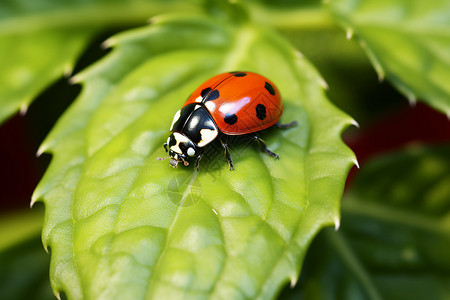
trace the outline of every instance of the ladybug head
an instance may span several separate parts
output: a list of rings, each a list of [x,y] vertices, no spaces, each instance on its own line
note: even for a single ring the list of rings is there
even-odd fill
[[[165,150],[169,153],[170,159],[170,165],[173,167],[177,167],[178,163],[182,162],[185,166],[189,165],[188,158],[195,158],[201,153],[202,149],[199,147],[183,134],[177,132],[173,132],[169,137],[164,145]]]

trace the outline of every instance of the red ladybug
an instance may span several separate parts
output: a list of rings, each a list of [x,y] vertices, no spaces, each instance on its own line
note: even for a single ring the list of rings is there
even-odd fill
[[[229,72],[212,77],[197,88],[189,97],[180,110],[176,112],[170,129],[172,133],[164,145],[165,150],[170,153],[170,163],[174,168],[182,161],[184,165],[188,165],[188,158],[195,159],[195,169],[199,169],[199,162],[204,153],[204,147],[219,138],[224,149],[230,170],[234,170],[233,164],[226,141],[229,135],[247,135],[252,139],[258,141],[266,153],[277,159],[278,155],[267,149],[266,144],[255,133],[274,125],[283,128],[294,126],[296,122],[283,125],[278,123],[283,110],[280,94],[276,86],[269,80],[263,76],[250,72]]]

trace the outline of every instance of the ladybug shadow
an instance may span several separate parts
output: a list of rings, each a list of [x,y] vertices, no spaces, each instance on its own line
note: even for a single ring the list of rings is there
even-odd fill
[[[220,137],[213,141],[209,146],[210,147],[205,147],[204,153],[199,165],[200,172],[205,171],[211,173],[217,173],[218,171],[227,170],[229,169],[229,165],[227,161],[226,155],[226,151],[222,143],[226,144],[230,153],[230,156],[233,162],[238,162],[240,157],[243,155],[244,150],[251,146],[252,142],[251,138],[245,135],[243,136],[234,136],[222,134],[221,133]]]
[[[246,151],[252,148],[264,151],[255,139],[255,134],[260,137],[265,138],[270,138],[274,133],[269,128],[268,129],[251,134],[239,135],[230,135],[222,134],[207,147],[205,147],[205,151],[199,165],[200,172],[204,171],[215,175],[217,172],[230,169],[230,167],[227,160],[225,147],[222,144],[226,144],[230,153],[230,157],[237,170],[239,167],[239,163],[245,155]]]

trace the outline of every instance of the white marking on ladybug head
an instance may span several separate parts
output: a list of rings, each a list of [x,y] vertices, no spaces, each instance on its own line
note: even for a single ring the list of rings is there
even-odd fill
[[[166,144],[169,145],[170,143],[170,135],[167,139],[167,140]]]
[[[199,147],[203,147],[205,146],[214,140],[218,135],[218,130],[216,129],[213,130],[209,129],[201,129],[200,131],[201,139],[199,143],[198,144]]]
[[[189,142],[190,140],[185,136],[184,135],[177,132],[174,132],[173,135],[175,139],[176,142],[175,145],[170,146],[170,150],[174,151],[175,153],[182,154],[182,152],[180,148],[179,149],[179,144],[185,142]]]
[[[188,156],[193,157],[195,154],[195,150],[191,147],[189,148],[188,148],[187,152]]]
[[[195,102],[200,103],[202,102],[203,98],[204,97],[200,96],[196,98],[195,101]]]
[[[172,131],[174,125],[178,120],[180,118],[181,110],[179,110],[175,113],[170,129]]]
[[[205,104],[206,108],[208,109],[210,113],[213,113],[215,109],[215,107],[216,107],[214,102],[212,101],[207,101]]]

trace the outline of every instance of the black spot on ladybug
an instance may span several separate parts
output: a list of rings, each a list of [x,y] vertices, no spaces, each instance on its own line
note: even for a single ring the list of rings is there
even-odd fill
[[[266,82],[265,83],[265,88],[271,95],[275,95],[275,91],[273,87],[270,83]]]
[[[240,72],[233,74],[233,76],[238,77],[242,77],[247,76],[247,74],[243,72]]]
[[[201,91],[201,96],[202,98],[206,97],[211,90],[212,89],[208,87]]]
[[[209,87],[201,91],[201,97],[204,98],[204,102],[205,101],[215,100],[220,97],[220,94],[218,90],[213,90]]]
[[[212,90],[214,91],[210,92],[206,100],[207,101],[215,100],[219,98],[220,96],[220,94],[218,90]]]
[[[263,120],[266,118],[266,107],[262,104],[258,104],[256,107],[256,115],[258,119]]]
[[[227,113],[226,112],[224,119],[225,123],[229,124],[230,125],[234,125],[237,121],[238,119],[236,115],[235,114],[231,114],[231,115]]]

